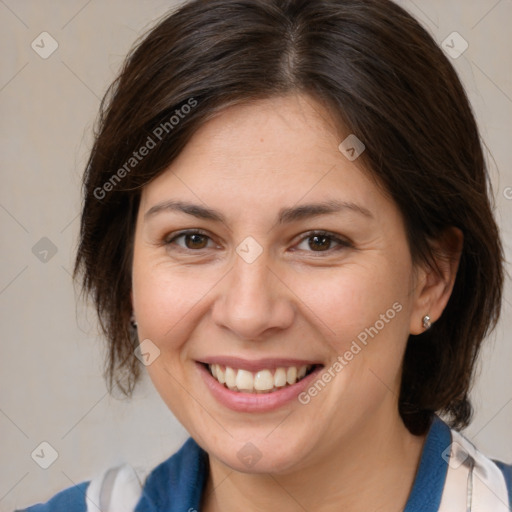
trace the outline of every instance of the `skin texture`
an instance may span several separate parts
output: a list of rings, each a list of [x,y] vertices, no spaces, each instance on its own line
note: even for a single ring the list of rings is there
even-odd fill
[[[321,106],[306,95],[288,95],[227,108],[200,128],[172,166],[143,189],[135,233],[132,299],[140,340],[149,339],[160,349],[160,355],[146,370],[165,403],[197,442],[210,454],[210,471],[202,505],[205,512],[245,510],[287,511],[306,510],[324,511],[399,510],[407,503],[425,438],[409,434],[397,411],[402,358],[409,334],[422,333],[422,317],[428,313],[434,323],[450,298],[458,261],[441,262],[441,274],[413,265],[400,212],[356,161],[350,162],[337,148],[347,133],[341,133]],[[261,413],[235,412],[216,402],[199,375],[194,361],[216,355],[232,355],[247,359],[289,357],[321,361],[326,368],[347,351],[360,333],[377,322],[397,301],[402,308],[307,406],[295,400],[273,411]],[[349,209],[278,226],[276,219],[280,209],[329,199],[352,202],[372,212],[370,217]],[[218,210],[225,216],[225,223],[199,219],[183,213],[166,211],[144,219],[144,214],[157,203],[171,199],[186,201]],[[248,235],[254,238],[264,251],[253,263],[246,263],[235,250]],[[249,469],[236,454],[249,441],[261,452],[261,459]],[[350,245],[312,240],[310,230],[326,230]],[[180,238],[165,246],[165,242],[184,229],[202,229],[208,238]],[[459,232],[438,248],[456,255],[461,243]]]

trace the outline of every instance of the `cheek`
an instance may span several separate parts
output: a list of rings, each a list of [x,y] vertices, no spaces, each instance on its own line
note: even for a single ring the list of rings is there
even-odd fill
[[[407,324],[408,276],[407,264],[392,265],[383,258],[369,264],[351,264],[323,273],[295,276],[294,291],[306,307],[305,311],[310,311],[309,315],[316,324],[321,326],[327,339],[331,340],[333,349],[342,354],[359,335],[364,338],[365,330],[375,326],[381,335],[386,330],[391,338],[395,332],[403,332],[403,326]]]
[[[193,275],[191,271],[187,272],[171,261],[162,249],[148,249],[140,242],[136,242],[133,258],[132,278],[133,296],[133,305],[137,316],[139,340],[149,339],[158,346],[161,352],[172,350],[173,346],[173,340],[179,341],[176,331],[182,328],[187,314],[194,306],[198,299],[198,295],[201,291],[196,285],[200,283],[191,283],[190,275]]]
[[[133,291],[134,307],[137,313],[139,341],[148,339],[158,347],[159,355],[152,363],[145,368],[155,388],[170,409],[182,423],[187,424],[190,405],[190,396],[187,391],[190,387],[187,370],[182,364],[187,357],[187,339],[189,339],[196,324],[195,314],[200,306],[200,301],[210,288],[203,278],[198,278],[192,269],[186,271],[159,258],[152,258],[149,254],[145,259],[144,254],[134,254],[133,277]],[[201,417],[200,410],[195,416]]]
[[[190,271],[186,272],[177,268],[171,268],[167,265],[157,265],[147,264],[134,269],[133,285],[134,289],[134,306],[140,319],[139,324],[139,336],[150,339],[159,346],[161,350],[172,350],[183,338],[183,331],[190,322],[189,317],[193,315],[194,308],[211,287],[202,279],[194,278],[194,273]]]

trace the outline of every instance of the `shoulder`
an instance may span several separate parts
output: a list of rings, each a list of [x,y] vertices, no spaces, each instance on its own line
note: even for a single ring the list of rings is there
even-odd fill
[[[81,483],[62,490],[45,503],[40,503],[14,512],[89,512],[101,510],[102,512],[133,511],[140,498],[141,492],[143,487],[140,480],[141,470],[136,470],[127,463],[119,466],[108,468],[89,481],[85,481]]]
[[[490,458],[480,451],[471,441],[458,431],[451,429],[452,442],[447,452],[448,470],[445,487],[445,494],[452,499],[456,494],[457,482],[464,484],[466,498],[479,510],[509,511],[512,506],[512,465]],[[447,502],[451,501],[447,498]]]
[[[142,495],[136,509],[137,512],[164,510],[171,512],[193,509],[199,510],[202,493],[208,470],[208,457],[206,452],[190,437],[182,446],[178,452],[155,468],[147,477],[142,491]]]
[[[512,504],[512,463],[510,464],[505,463],[499,460],[492,459],[493,461],[498,467],[502,473],[506,483],[508,490],[510,498],[511,506]]]
[[[19,509],[13,512],[87,512],[85,497],[88,486],[89,487],[90,481],[85,481],[79,484],[74,485],[61,491],[53,496],[50,500],[45,503],[36,504],[24,509]]]
[[[435,415],[426,438],[417,474],[405,511],[410,512],[424,511],[451,512],[457,510],[481,510],[497,512],[510,512],[512,504],[512,466],[499,461],[492,460],[475,447],[463,434],[449,427],[439,416]]]
[[[125,464],[107,469],[92,479],[62,490],[45,503],[40,503],[14,512],[89,512],[101,510],[103,512],[136,511],[171,510],[170,496],[172,496],[172,506],[195,502],[199,506],[202,488],[205,480],[207,459],[206,453],[190,437],[177,452],[148,472],[140,468],[136,469],[128,464]],[[183,510],[188,510],[189,505]]]

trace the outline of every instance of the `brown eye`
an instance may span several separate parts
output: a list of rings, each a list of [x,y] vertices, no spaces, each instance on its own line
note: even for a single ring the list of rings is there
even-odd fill
[[[323,232],[315,232],[309,233],[301,239],[299,246],[307,241],[307,248],[299,249],[308,252],[330,252],[353,246],[350,242],[342,239],[332,233],[321,231]],[[333,244],[338,247],[332,248]]]
[[[330,237],[321,235],[315,235],[311,237],[309,237],[310,244],[309,242],[309,247],[314,250],[318,250],[329,249],[332,241]]]
[[[186,234],[188,235],[184,235],[186,243],[187,247],[187,248],[194,249],[202,249],[206,247],[207,243],[207,237],[203,235],[197,234]],[[188,240],[189,244],[187,244]]]
[[[207,248],[208,242],[210,239],[207,235],[201,232],[195,231],[190,231],[188,232],[183,232],[165,241],[165,245],[169,246],[174,244],[183,249],[194,250],[199,250]],[[184,244],[177,243],[175,242],[180,239],[184,239]]]

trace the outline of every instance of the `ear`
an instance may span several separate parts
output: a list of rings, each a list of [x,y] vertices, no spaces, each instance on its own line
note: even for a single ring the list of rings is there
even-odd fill
[[[414,290],[415,298],[411,314],[410,333],[414,335],[424,333],[423,319],[425,315],[429,315],[431,324],[439,319],[451,295],[453,289],[462,251],[464,237],[460,229],[453,227],[446,229],[440,237],[430,243],[434,259],[438,268],[425,265],[417,269],[416,281]]]

